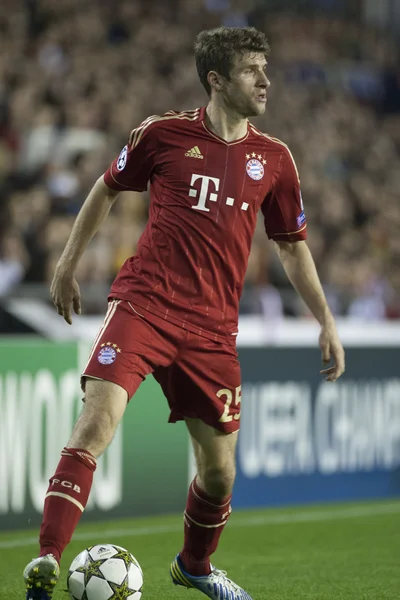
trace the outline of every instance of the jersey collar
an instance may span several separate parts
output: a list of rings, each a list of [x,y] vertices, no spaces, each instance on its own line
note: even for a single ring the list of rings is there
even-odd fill
[[[241,143],[247,139],[250,131],[249,122],[246,134],[240,139],[228,142],[213,132],[207,127],[206,122],[206,107],[200,107],[200,113],[199,117],[203,127],[208,134],[221,143],[225,144],[225,145],[229,146]]]

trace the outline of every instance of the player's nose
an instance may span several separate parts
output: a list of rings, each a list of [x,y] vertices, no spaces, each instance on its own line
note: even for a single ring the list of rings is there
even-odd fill
[[[259,78],[258,85],[262,87],[266,87],[267,89],[270,87],[271,83],[267,76],[264,72],[260,72]]]

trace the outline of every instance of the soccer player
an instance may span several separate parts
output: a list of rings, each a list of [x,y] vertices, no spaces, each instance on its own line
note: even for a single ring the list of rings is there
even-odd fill
[[[74,276],[79,259],[122,190],[144,191],[150,183],[150,215],[135,255],[123,264],[110,290],[108,312],[94,343],[81,380],[86,402],[46,493],[40,537],[40,556],[27,565],[24,572],[28,600],[49,600],[59,575],[59,562],[88,500],[97,459],[109,444],[129,402],[143,379],[151,372],[162,388],[170,407],[170,422],[184,419],[192,440],[198,473],[190,486],[184,517],[184,539],[183,548],[173,561],[169,572],[175,584],[198,589],[211,599],[251,600],[249,594],[209,563],[231,512],[231,496],[235,475],[235,452],[240,422],[241,379],[236,347],[239,302],[258,212],[262,210],[267,236],[273,240],[288,277],[321,325],[319,341],[326,368],[321,371],[328,381],[334,381],[344,372],[344,353],[306,241],[306,223],[297,170],[287,145],[259,131],[247,118],[264,114],[269,86],[266,58],[270,50],[265,35],[253,28],[221,28],[200,32],[195,43],[195,57],[199,77],[210,99],[206,107],[180,112],[169,111],[162,116],[151,116],[131,132],[127,145],[90,192],[76,220],[55,272],[50,292],[58,312],[70,324],[72,311],[80,313],[80,291]]]

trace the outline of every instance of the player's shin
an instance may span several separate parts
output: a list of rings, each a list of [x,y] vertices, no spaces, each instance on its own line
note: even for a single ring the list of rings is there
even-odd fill
[[[96,459],[92,454],[84,449],[71,448],[64,448],[61,454],[61,458],[55,473],[50,480],[45,499],[43,519],[40,531],[40,557],[52,553],[59,563],[61,555],[70,540],[88,500],[96,467]]]
[[[192,575],[199,576],[206,575],[211,572],[210,563],[210,557],[217,548],[220,537],[231,512],[231,495],[221,500],[211,497],[198,487],[195,478],[190,487],[184,517],[184,546],[180,554],[185,570]]]

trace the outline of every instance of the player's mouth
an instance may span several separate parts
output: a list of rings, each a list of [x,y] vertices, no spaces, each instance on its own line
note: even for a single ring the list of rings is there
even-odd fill
[[[268,102],[267,101],[267,95],[265,94],[258,94],[256,97],[257,102],[264,103]]]

